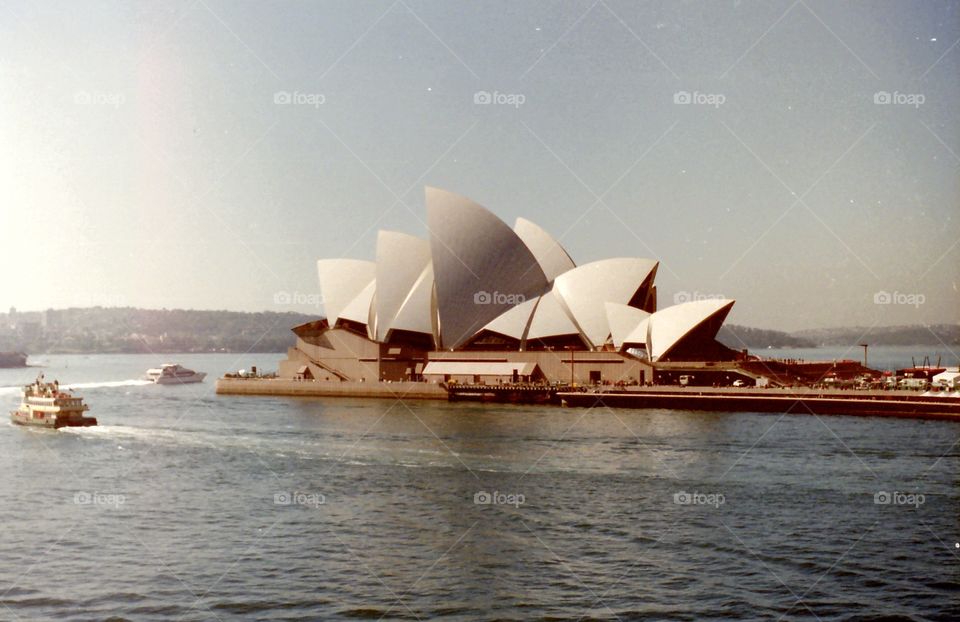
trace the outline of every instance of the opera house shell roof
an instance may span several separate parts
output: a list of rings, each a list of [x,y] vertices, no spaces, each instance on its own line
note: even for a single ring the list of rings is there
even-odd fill
[[[656,362],[697,355],[705,344],[716,346],[715,337],[734,300],[700,300],[657,310],[655,281],[658,260],[627,257],[606,259],[577,266],[555,238],[531,221],[519,217],[512,228],[486,208],[465,197],[429,186],[426,190],[428,240],[390,230],[378,232],[374,262],[352,259],[323,259],[317,264],[328,329],[342,328],[365,335],[371,341],[388,344],[419,343],[437,350],[541,350],[550,349],[615,350]]]

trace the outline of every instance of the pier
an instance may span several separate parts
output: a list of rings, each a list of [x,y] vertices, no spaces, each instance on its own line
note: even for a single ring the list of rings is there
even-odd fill
[[[889,390],[820,389],[798,387],[788,388],[686,387],[662,385],[618,387],[576,387],[535,383],[474,384],[418,382],[349,382],[294,380],[279,378],[242,378],[227,377],[216,380],[216,394],[307,397],[343,397],[418,400],[438,400],[587,407],[690,410],[725,412],[759,412],[902,417],[906,418],[960,420],[960,397],[956,393]]]

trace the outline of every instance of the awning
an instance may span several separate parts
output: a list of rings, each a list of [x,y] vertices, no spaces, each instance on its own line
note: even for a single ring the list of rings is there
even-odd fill
[[[297,374],[302,374],[306,373],[309,369],[308,365],[303,365],[297,369]]]
[[[495,361],[491,362],[477,361],[429,361],[423,371],[422,375],[466,375],[489,376],[510,376],[516,373],[522,376],[532,375],[537,368],[537,362],[509,362]]]

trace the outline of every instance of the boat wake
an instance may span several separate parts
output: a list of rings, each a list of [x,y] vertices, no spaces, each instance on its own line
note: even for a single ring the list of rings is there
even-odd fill
[[[149,442],[187,443],[209,445],[210,443],[192,437],[190,432],[168,429],[145,428],[123,425],[99,425],[94,427],[80,428],[65,428],[60,431],[75,434],[92,437],[99,437],[117,440],[122,438],[139,440]]]
[[[130,379],[126,380],[79,383],[60,385],[64,389],[78,389],[109,388],[139,386],[153,384],[151,381],[140,379]],[[0,387],[0,396],[9,395],[19,395],[23,386],[8,386]]]
[[[128,380],[81,383],[62,385],[63,388],[72,390],[77,389],[104,388],[139,386],[153,384],[152,381],[141,379],[130,379]]]

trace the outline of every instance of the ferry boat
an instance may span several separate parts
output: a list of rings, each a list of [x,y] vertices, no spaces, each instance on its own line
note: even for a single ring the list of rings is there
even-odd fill
[[[22,393],[22,402],[18,410],[11,412],[11,421],[15,424],[51,428],[96,426],[97,422],[96,418],[83,415],[89,408],[80,397],[61,389],[58,382],[45,383],[42,374],[35,382],[24,387]]]
[[[202,382],[206,376],[206,372],[198,372],[185,368],[178,364],[167,363],[158,368],[147,369],[146,378],[156,384],[181,384]]]

